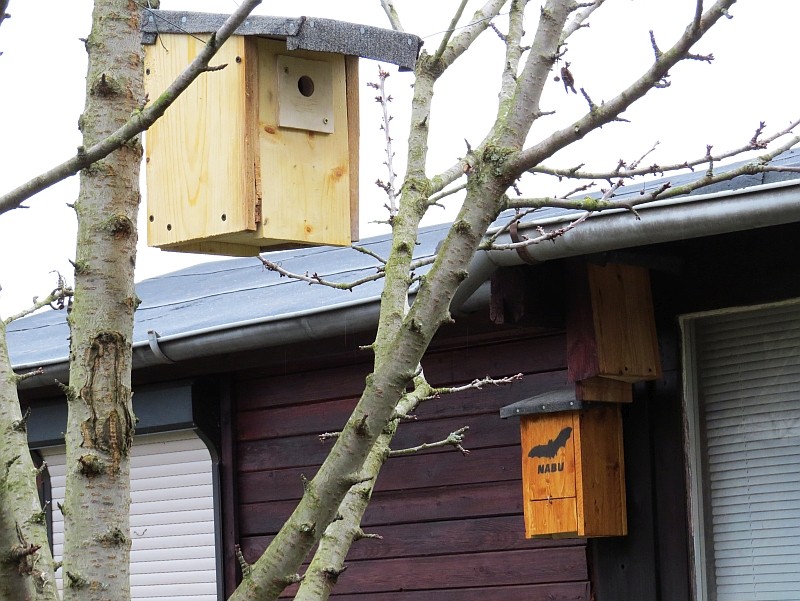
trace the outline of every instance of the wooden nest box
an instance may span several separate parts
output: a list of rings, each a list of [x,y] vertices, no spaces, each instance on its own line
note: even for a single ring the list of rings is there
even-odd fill
[[[501,417],[519,416],[521,421],[523,500],[526,537],[591,537],[623,535],[627,533],[623,444],[620,405],[616,403],[586,403],[577,399],[574,388],[569,387],[518,402],[501,409]]]
[[[576,262],[570,268],[568,313],[566,323],[568,375],[571,385],[501,408],[501,417],[519,416],[521,421],[522,479],[525,531],[527,537],[585,537],[618,536],[627,534],[623,438],[621,404],[633,401],[632,383],[660,378],[661,370],[654,313],[647,268],[611,263],[598,265]]]
[[[367,57],[412,70],[420,47],[420,38],[392,31],[324,19],[250,16],[218,52],[211,65],[228,65],[223,69],[202,74],[146,134],[148,244],[165,250],[241,256],[256,255],[262,250],[315,245],[347,245],[358,238],[358,170],[359,164],[358,57]],[[157,98],[203,48],[206,41],[228,16],[152,10],[144,15],[145,85],[149,98]]]

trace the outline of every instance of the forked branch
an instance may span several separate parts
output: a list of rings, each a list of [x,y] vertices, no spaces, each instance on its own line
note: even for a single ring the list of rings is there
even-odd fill
[[[518,177],[524,172],[534,167],[550,156],[594,130],[617,119],[621,113],[661,82],[673,66],[686,59],[690,49],[718,20],[727,14],[727,10],[736,0],[719,0],[698,19],[694,19],[676,43],[669,49],[660,53],[649,69],[619,94],[566,127],[553,133],[537,144],[522,151],[508,161],[506,167],[509,177]]]
[[[58,285],[52,292],[42,299],[34,298],[31,306],[16,314],[4,319],[3,323],[7,325],[16,320],[20,319],[45,307],[49,306],[54,309],[64,309],[67,301],[73,297],[73,289],[67,285],[64,279],[59,273],[58,278]]]
[[[396,457],[414,454],[428,450],[451,446],[462,453],[465,456],[469,455],[470,451],[464,448],[462,444],[466,436],[467,431],[470,429],[467,425],[451,433],[444,439],[430,443],[423,443],[419,445],[402,449],[392,450],[389,453],[389,457]]]

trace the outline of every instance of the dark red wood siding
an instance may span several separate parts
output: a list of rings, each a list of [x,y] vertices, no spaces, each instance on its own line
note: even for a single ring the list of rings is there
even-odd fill
[[[509,386],[471,391],[430,400],[419,408],[416,421],[402,424],[392,447],[400,448],[437,440],[465,425],[470,428],[466,443],[471,452],[466,458],[452,449],[389,459],[378,479],[373,500],[362,521],[365,530],[383,535],[383,540],[362,540],[349,553],[347,571],[340,577],[335,594],[341,599],[373,599],[377,601],[467,601],[487,598],[511,601],[586,601],[590,599],[585,543],[579,540],[537,541],[525,540],[521,504],[520,455],[518,421],[499,419],[498,408],[565,383],[565,338],[555,335],[466,345],[430,353],[423,365],[429,381],[435,385],[463,384],[477,377],[524,373],[522,381]],[[291,512],[302,491],[301,474],[311,478],[330,447],[317,439],[321,432],[336,431],[343,425],[356,401],[370,366],[365,356],[363,363],[287,373],[241,373],[235,387],[237,415],[239,538],[245,559],[254,561]]]

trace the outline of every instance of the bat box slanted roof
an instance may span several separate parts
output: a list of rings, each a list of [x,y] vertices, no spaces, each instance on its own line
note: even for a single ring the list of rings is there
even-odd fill
[[[516,417],[524,415],[530,415],[579,410],[587,407],[589,403],[576,399],[575,386],[566,386],[531,397],[500,408],[500,418]]]
[[[358,164],[359,158],[358,57],[364,57],[413,69],[422,40],[416,36],[369,26],[308,17],[289,18],[251,15],[217,53],[212,63],[226,68],[202,74],[146,134],[148,244],[166,250],[242,256],[256,255],[263,250],[315,245],[348,245],[358,238]],[[145,85],[149,98],[157,98],[201,51],[209,35],[219,29],[228,15],[164,11],[144,12]]]

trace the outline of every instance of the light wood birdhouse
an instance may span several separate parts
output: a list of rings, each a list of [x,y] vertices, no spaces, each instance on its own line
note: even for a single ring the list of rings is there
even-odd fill
[[[347,245],[358,238],[358,175],[359,165],[358,56],[363,56],[412,68],[419,48],[419,38],[386,30],[323,19],[252,17],[217,52],[213,65],[227,65],[223,69],[202,74],[146,134],[148,244],[166,250],[231,255],[257,255],[261,250],[313,245]],[[225,15],[153,11],[146,27],[145,87],[150,98],[156,98],[199,53],[211,33],[223,22]]]

